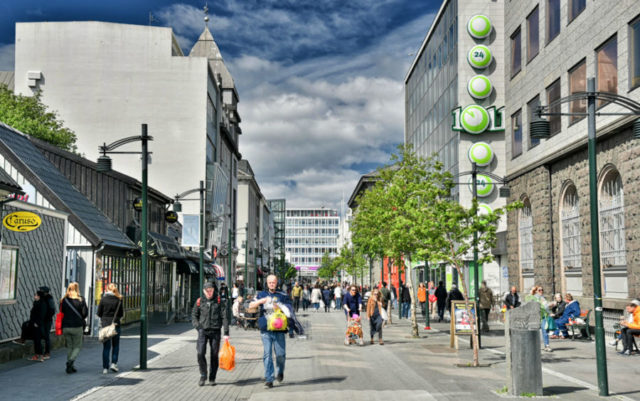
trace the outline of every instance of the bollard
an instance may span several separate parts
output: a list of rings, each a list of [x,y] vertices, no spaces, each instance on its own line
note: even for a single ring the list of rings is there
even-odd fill
[[[534,395],[539,396],[543,395],[542,382],[540,316],[540,306],[538,302],[533,301],[525,303],[520,307],[506,311],[505,330],[505,345],[507,364],[507,385],[510,394],[515,396],[528,395]]]

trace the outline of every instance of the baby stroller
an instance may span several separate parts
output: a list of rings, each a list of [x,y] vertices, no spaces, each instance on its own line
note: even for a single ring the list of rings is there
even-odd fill
[[[344,342],[347,346],[351,344],[355,344],[356,343],[360,345],[364,345],[363,337],[363,333],[361,321],[359,315],[353,315],[352,319],[349,322],[347,328]]]
[[[251,308],[247,307],[244,311],[244,315],[242,319],[243,326],[246,331],[248,328],[257,329],[257,322],[259,315],[259,307]]]

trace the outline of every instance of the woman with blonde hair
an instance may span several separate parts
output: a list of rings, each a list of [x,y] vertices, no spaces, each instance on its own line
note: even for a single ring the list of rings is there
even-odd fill
[[[379,343],[380,345],[384,345],[382,337],[382,328],[383,320],[379,310],[383,309],[380,297],[380,293],[378,288],[374,288],[372,292],[370,297],[368,300],[366,310],[370,323],[370,334],[371,338],[370,343],[373,344],[374,342],[374,337],[375,333],[378,333]]]
[[[80,295],[79,286],[78,282],[73,282],[68,285],[67,291],[60,302],[61,311],[64,316],[62,320],[62,328],[66,346],[68,350],[66,366],[66,374],[74,373],[77,371],[73,365],[80,351],[82,345],[85,320],[88,315],[88,308],[86,303]]]
[[[123,310],[122,297],[114,283],[110,283],[106,286],[106,290],[100,301],[97,312],[97,316],[101,318],[101,327],[106,327],[114,323],[116,324],[116,335],[103,342],[103,374],[107,374],[110,370],[114,372],[118,372],[117,366],[119,351],[119,343],[121,331],[120,320],[123,315]]]

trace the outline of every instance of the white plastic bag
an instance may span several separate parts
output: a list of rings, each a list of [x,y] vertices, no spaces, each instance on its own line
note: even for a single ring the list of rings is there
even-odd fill
[[[381,309],[379,309],[381,317],[383,320],[384,321],[388,321],[389,316],[388,315],[387,311],[383,308]]]

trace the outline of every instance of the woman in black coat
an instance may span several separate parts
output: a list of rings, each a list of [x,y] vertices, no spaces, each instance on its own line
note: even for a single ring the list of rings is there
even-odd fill
[[[60,301],[60,309],[63,314],[62,324],[62,328],[65,344],[68,350],[66,368],[66,374],[74,373],[77,371],[73,365],[82,347],[84,328],[86,324],[85,320],[88,315],[88,308],[86,303],[80,295],[79,286],[77,282],[70,283],[64,296]]]
[[[119,351],[119,344],[121,329],[120,325],[123,312],[122,298],[115,284],[111,283],[106,286],[106,291],[101,299],[98,307],[97,314],[101,319],[101,327],[106,327],[114,323],[116,324],[116,330],[117,334],[103,342],[103,374],[107,374],[109,369],[114,372],[118,372],[117,366]]]

